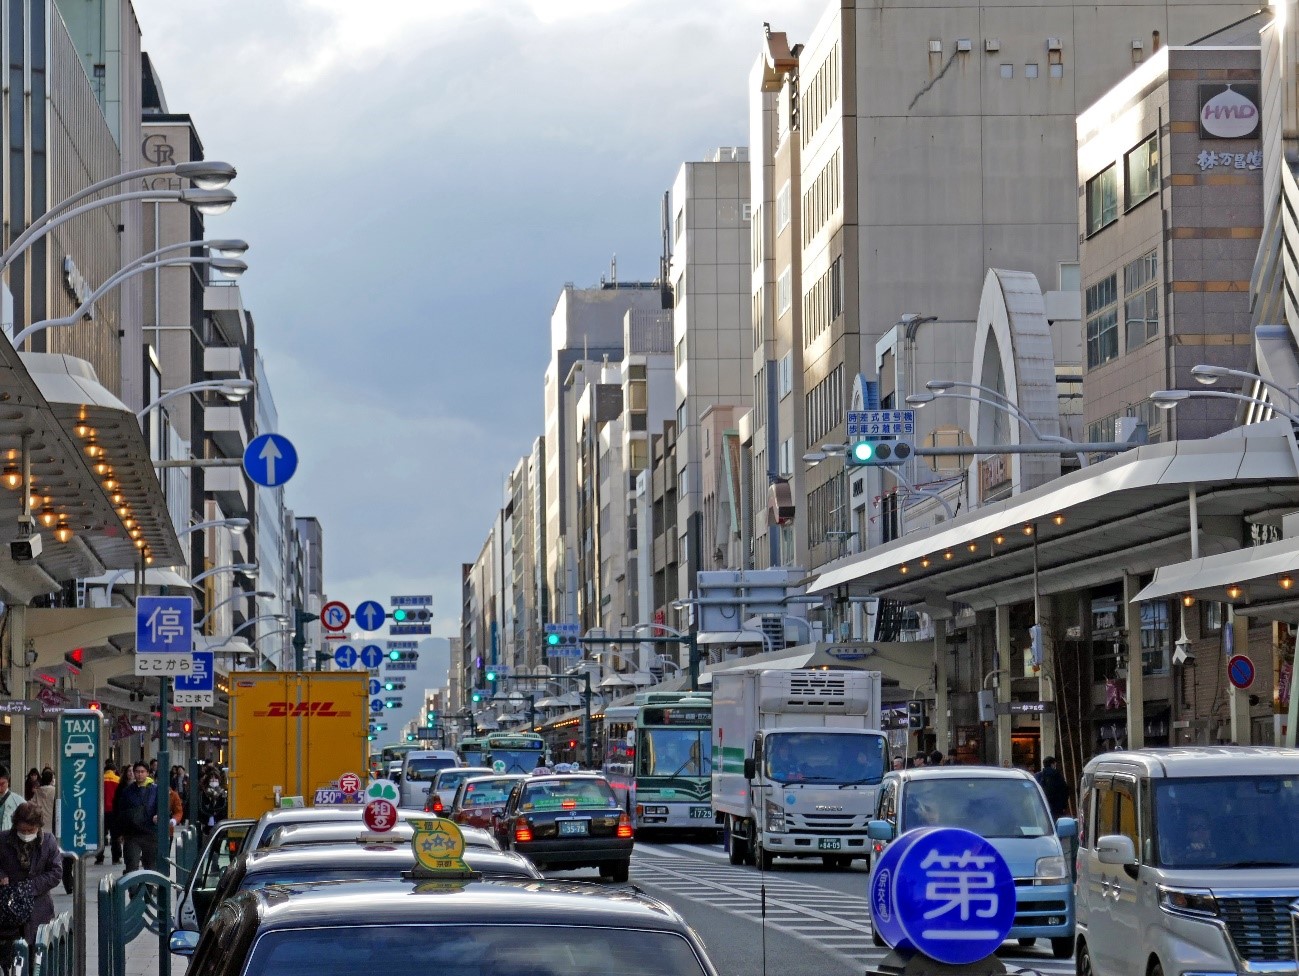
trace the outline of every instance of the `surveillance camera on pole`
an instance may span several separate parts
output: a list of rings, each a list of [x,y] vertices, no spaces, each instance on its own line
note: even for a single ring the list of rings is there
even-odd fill
[[[1195,656],[1191,651],[1191,641],[1185,637],[1181,637],[1175,643],[1175,649],[1172,658],[1173,665],[1179,665],[1194,664],[1195,660]]]

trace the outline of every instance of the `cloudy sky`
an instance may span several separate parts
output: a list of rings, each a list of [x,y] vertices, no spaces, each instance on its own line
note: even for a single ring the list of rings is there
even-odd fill
[[[323,521],[327,590],[350,604],[405,593],[433,593],[437,635],[458,631],[460,564],[475,560],[500,502],[504,477],[542,429],[542,375],[549,351],[549,317],[562,284],[595,285],[616,254],[619,278],[651,278],[657,273],[660,201],[681,163],[715,147],[747,143],[747,75],[760,50],[763,20],[802,40],[828,0],[242,0],[134,0],[144,37],[172,111],[192,114],[209,158],[231,161],[239,168],[237,206],[208,231],[250,240],[250,270],[241,281],[272,383],[282,432],[296,443],[302,464],[287,489],[290,507]]]

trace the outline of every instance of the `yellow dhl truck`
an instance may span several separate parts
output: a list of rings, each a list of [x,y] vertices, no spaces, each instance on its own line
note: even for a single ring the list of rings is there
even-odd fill
[[[331,787],[346,772],[356,773],[364,780],[368,771],[368,674],[361,672],[235,672],[230,675],[229,715],[229,817],[255,818],[280,805],[283,798],[300,797],[310,806],[318,789]]]

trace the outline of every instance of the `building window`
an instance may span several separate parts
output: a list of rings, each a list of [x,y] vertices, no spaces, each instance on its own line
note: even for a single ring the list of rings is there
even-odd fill
[[[742,206],[742,220],[746,222],[752,220],[753,208],[751,203],[744,203]]]
[[[687,426],[687,405],[684,401],[677,407],[677,428],[678,432],[684,432]]]
[[[1151,601],[1140,604],[1141,634],[1141,665],[1143,674],[1165,673],[1168,669],[1169,654],[1171,647],[1170,610],[1171,604],[1167,601]]]
[[[778,379],[778,396],[782,399],[792,392],[793,382],[792,352],[788,352],[779,360]]]
[[[1086,294],[1087,364],[1090,370],[1114,359],[1119,355],[1117,293],[1117,275],[1111,274],[1089,287]]]
[[[783,477],[788,477],[793,475],[794,465],[794,438],[788,438],[781,442],[779,450],[779,474]]]
[[[1000,77],[1003,79],[1013,79],[1014,75],[1014,69],[1013,64],[1000,64]]]
[[[679,240],[683,234],[684,228],[684,207],[677,210],[674,221],[674,240]]]
[[[677,342],[675,346],[675,365],[678,370],[686,363],[686,338],[684,335]]]
[[[781,315],[788,311],[792,304],[791,270],[787,267],[780,275],[777,282],[777,314]]]
[[[1053,78],[1059,79],[1064,77],[1063,63],[1053,63],[1049,65],[1050,73],[1050,77]]]
[[[783,230],[791,222],[791,203],[790,199],[791,193],[788,180],[779,191],[776,199],[777,219],[777,233]]]
[[[1156,193],[1159,187],[1159,154],[1158,133],[1152,135],[1125,155],[1125,205],[1128,210]]]
[[[1092,443],[1107,443],[1115,441],[1117,414],[1113,414],[1107,417],[1089,424],[1087,429],[1088,433],[1087,440]]]
[[[1157,336],[1159,323],[1158,306],[1157,251],[1153,250],[1128,264],[1124,267],[1124,313],[1126,333],[1126,347],[1129,352]]]
[[[840,256],[835,258],[830,267],[830,316],[831,320],[837,319],[843,312],[843,279],[842,268],[843,260]]]
[[[1035,63],[1027,63],[1025,66],[1025,77],[1029,79],[1036,79],[1039,75],[1039,65]]]
[[[1088,181],[1086,185],[1086,232],[1089,237],[1117,220],[1118,204],[1117,167],[1112,165]]]
[[[1200,615],[1201,635],[1205,636],[1221,632],[1224,626],[1226,617],[1225,604],[1214,601],[1202,601],[1200,605]]]

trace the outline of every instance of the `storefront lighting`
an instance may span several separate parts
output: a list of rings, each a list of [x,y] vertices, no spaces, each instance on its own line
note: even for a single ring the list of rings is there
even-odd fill
[[[1032,536],[1034,532],[1034,526],[1031,524],[1027,524],[1023,526],[1022,532],[1026,536]]]
[[[1234,602],[1242,599],[1246,592],[1244,587],[1238,584],[1231,584],[1226,587],[1226,594],[1229,599]]]
[[[2,474],[3,481],[6,487],[16,490],[22,485],[22,474],[20,470],[17,466],[10,465],[5,467]]]
[[[1278,579],[1278,584],[1282,589],[1287,591],[1293,587],[1294,583],[1293,578],[1288,575],[1284,575]]]
[[[55,538],[61,543],[66,543],[70,541],[74,534],[72,529],[66,521],[60,521],[54,531]]]
[[[967,547],[969,552],[973,553],[977,553],[978,545],[974,542],[970,542]]]
[[[97,475],[104,476],[112,473],[112,466],[102,457],[95,462],[92,468]]]
[[[1181,600],[1183,606],[1187,608],[1193,607],[1196,602],[1196,598],[1191,594],[1187,593],[1182,595]]]
[[[899,567],[899,574],[906,575],[909,571],[909,567],[904,564]]]
[[[949,561],[953,558],[953,553],[949,550],[945,551],[943,556],[944,560]]]
[[[1052,517],[1052,521],[1056,526],[1060,526],[1064,524],[1065,520],[1065,516],[1061,513],[1057,513]]]
[[[80,438],[85,438],[93,436],[95,432],[86,420],[82,419],[77,422],[73,428],[74,434]]]
[[[930,561],[928,557],[921,557],[920,564],[922,569],[926,569],[930,566]]]
[[[994,544],[999,545],[1003,544],[1005,540],[1003,535],[999,534],[993,537]]]
[[[58,514],[55,509],[47,505],[41,510],[39,518],[42,525],[46,528],[53,528],[58,522]]]
[[[110,476],[103,481],[103,486],[106,491],[113,492],[119,487],[119,483],[115,479]]]
[[[87,456],[93,459],[100,457],[105,450],[93,440],[86,445],[85,450]]]

